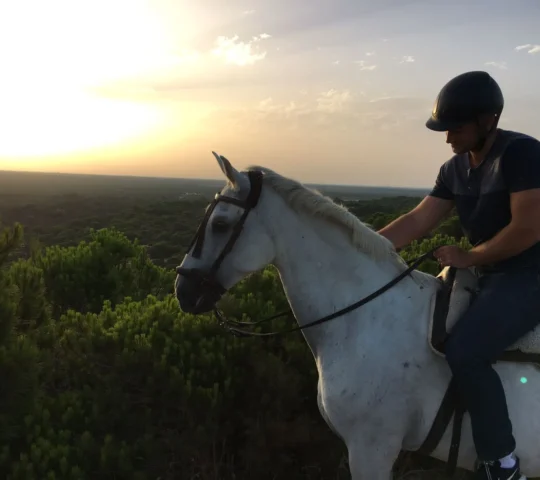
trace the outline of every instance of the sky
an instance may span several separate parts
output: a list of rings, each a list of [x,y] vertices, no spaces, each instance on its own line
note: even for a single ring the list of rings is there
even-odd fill
[[[487,70],[500,83],[506,101],[500,127],[540,137],[540,2],[536,0],[310,0],[147,0],[22,0],[0,3],[0,169],[172,177],[222,178],[212,150],[227,157],[238,169],[256,163],[303,182],[430,188],[441,164],[452,155],[443,133],[430,132],[425,126],[438,91],[451,77],[469,70]]]

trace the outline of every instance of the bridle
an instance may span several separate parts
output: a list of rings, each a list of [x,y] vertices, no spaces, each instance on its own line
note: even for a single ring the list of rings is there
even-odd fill
[[[242,230],[247,217],[251,210],[257,206],[260,196],[262,188],[263,175],[261,171],[250,171],[247,173],[250,183],[250,190],[248,195],[244,201],[236,198],[223,195],[220,192],[215,195],[214,199],[207,209],[205,215],[190,244],[187,250],[188,253],[193,248],[191,256],[195,258],[200,258],[202,251],[208,221],[217,204],[221,201],[222,202],[233,204],[244,209],[242,216],[234,226],[231,236],[219,255],[216,259],[207,273],[203,273],[200,269],[188,269],[181,267],[176,267],[176,273],[185,277],[199,282],[199,286],[204,292],[205,290],[215,303],[226,292],[226,288],[222,286],[216,278],[217,272],[226,256],[232,249]]]
[[[230,253],[242,230],[248,214],[257,206],[261,194],[263,179],[263,172],[254,170],[247,173],[250,183],[250,192],[244,201],[217,193],[209,206],[201,223],[187,250],[188,254],[193,247],[191,255],[195,258],[200,258],[205,237],[205,233],[209,219],[216,206],[220,201],[236,205],[244,209],[243,214],[235,225],[232,233],[227,243],[206,274],[198,269],[188,269],[181,267],[176,268],[177,274],[198,282],[198,286],[212,301],[214,306],[213,310],[219,324],[235,336],[272,336],[297,331],[327,322],[364,305],[395,285],[417,268],[423,261],[430,257],[439,246],[433,248],[413,260],[408,268],[382,287],[357,302],[329,315],[307,324],[276,332],[265,333],[248,331],[237,328],[237,326],[255,326],[285,315],[294,316],[291,309],[255,322],[242,322],[225,318],[224,314],[215,306],[217,302],[227,290],[216,280],[216,275],[226,255]]]

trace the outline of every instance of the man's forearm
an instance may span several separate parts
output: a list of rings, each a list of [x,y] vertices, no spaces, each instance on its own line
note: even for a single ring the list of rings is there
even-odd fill
[[[396,249],[401,249],[419,236],[419,227],[413,215],[409,213],[410,214],[405,214],[399,217],[378,231],[378,233],[390,240],[394,245]]]
[[[510,223],[495,236],[489,240],[473,248],[469,251],[471,255],[472,262],[472,266],[479,266],[496,262],[507,259],[520,253],[527,249],[539,241],[539,233],[532,228],[520,226],[516,224]]]

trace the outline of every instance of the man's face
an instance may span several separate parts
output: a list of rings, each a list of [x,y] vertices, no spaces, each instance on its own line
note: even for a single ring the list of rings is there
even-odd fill
[[[495,120],[497,119],[494,115],[486,116],[482,115],[479,119],[479,122],[470,122],[446,132],[446,143],[450,144],[454,153],[459,154],[464,154],[474,149],[481,136],[487,133]]]
[[[472,122],[446,132],[446,143],[451,145],[452,150],[456,154],[463,154],[469,152],[476,144],[479,138],[480,132],[478,124]]]

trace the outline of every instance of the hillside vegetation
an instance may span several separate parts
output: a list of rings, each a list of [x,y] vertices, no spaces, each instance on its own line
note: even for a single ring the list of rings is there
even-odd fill
[[[210,315],[193,316],[181,312],[172,294],[174,271],[201,218],[206,204],[199,201],[134,199],[109,202],[105,198],[73,195],[50,198],[30,205],[12,202],[1,211],[4,222],[0,237],[0,478],[10,480],[49,480],[70,479],[99,480],[256,479],[349,479],[344,446],[321,419],[316,403],[316,372],[313,359],[300,332],[267,339],[238,339],[225,333]],[[227,311],[234,316],[266,317],[287,307],[277,273],[269,267],[238,284],[227,297]],[[370,201],[347,202],[350,210],[377,229],[418,202],[419,198],[397,197]],[[401,253],[407,259],[420,254],[436,243],[462,242],[456,217],[449,219],[434,236],[415,243]],[[395,465],[397,477],[415,468],[433,468],[431,475],[445,467],[441,463],[405,454]],[[264,330],[274,330],[291,326],[282,319],[270,323]],[[435,274],[439,267],[427,260],[420,268]]]

